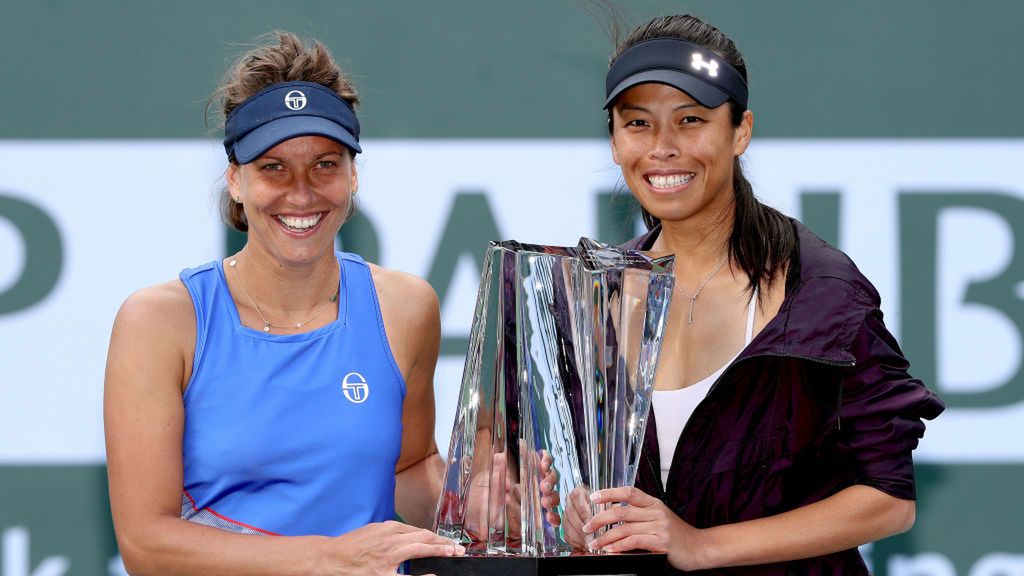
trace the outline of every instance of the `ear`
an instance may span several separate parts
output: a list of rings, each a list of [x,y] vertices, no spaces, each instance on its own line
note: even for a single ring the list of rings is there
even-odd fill
[[[610,113],[607,121],[608,125],[609,140],[610,142],[612,157],[616,165],[621,165],[615,141],[614,120],[615,112],[614,107]]]
[[[617,147],[615,142],[614,133],[610,138],[610,144],[612,156],[614,163],[621,166],[621,164],[617,150]]]
[[[238,165],[230,162],[225,173],[225,178],[229,192],[232,198],[240,198],[242,189],[240,172],[242,168]]]
[[[358,178],[358,174],[356,164],[353,157],[350,162],[351,170],[351,189],[353,194],[357,192],[359,187]]]
[[[753,113],[749,109],[744,112],[740,125],[735,128],[734,156],[741,156],[747,148],[750,142],[752,135],[754,119]]]

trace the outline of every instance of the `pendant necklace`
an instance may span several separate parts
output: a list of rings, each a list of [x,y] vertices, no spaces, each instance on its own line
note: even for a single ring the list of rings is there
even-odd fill
[[[260,306],[251,295],[244,284],[241,280],[236,268],[237,258],[232,258],[228,264],[236,280],[263,322],[263,331],[268,334],[272,328],[300,328],[317,318],[325,309],[338,300],[338,289],[331,295],[327,303],[323,306],[311,317],[304,321],[293,324],[280,325],[271,323],[264,315]]]
[[[694,305],[702,290],[708,283],[722,268],[728,259],[728,255],[726,255],[718,265],[699,285],[693,295],[691,295],[684,290],[679,283],[675,283],[675,288],[686,296],[690,301],[687,323],[692,325]]]

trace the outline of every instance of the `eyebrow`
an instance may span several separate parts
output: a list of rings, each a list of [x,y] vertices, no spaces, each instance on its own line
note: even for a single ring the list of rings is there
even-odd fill
[[[330,151],[326,151],[321,153],[314,157],[315,161],[331,155],[343,155],[343,150],[339,149],[339,150]],[[274,156],[269,154],[265,154],[259,158],[261,159],[272,160],[278,163],[285,163],[287,162],[286,158]]]
[[[620,110],[627,111],[636,111],[650,113],[652,112],[648,109],[635,104],[627,104],[620,105]],[[696,102],[686,102],[673,107],[673,111],[676,111],[691,108],[698,108],[703,106]]]

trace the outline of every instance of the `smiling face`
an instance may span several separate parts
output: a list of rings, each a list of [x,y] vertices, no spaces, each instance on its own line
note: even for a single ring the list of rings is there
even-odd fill
[[[729,214],[733,205],[733,159],[744,152],[749,142],[753,121],[751,112],[746,110],[739,126],[732,126],[729,104],[712,109],[705,108],[687,94],[673,87],[656,83],[646,83],[630,88],[618,97],[612,109],[612,151],[614,160],[621,168],[626,184],[645,209],[665,223],[693,222],[698,225],[713,225]]]
[[[262,156],[244,165],[230,165],[226,176],[230,193],[242,203],[249,228],[247,249],[268,254],[284,267],[297,268],[313,264],[320,258],[333,254],[334,238],[349,212],[353,192],[358,186],[356,168],[350,150],[334,140],[318,136],[302,136],[285,141],[270,149]]]

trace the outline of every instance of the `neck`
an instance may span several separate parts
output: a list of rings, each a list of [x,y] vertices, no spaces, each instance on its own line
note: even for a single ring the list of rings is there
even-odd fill
[[[337,291],[339,278],[338,266],[333,252],[327,252],[310,263],[299,266],[289,266],[248,244],[236,255],[238,272],[245,286],[263,309],[278,317],[297,315],[301,316],[308,311],[321,307]]]
[[[731,214],[727,220],[701,224],[696,224],[689,222],[662,222],[660,233],[653,246],[652,251],[662,253],[673,253],[676,257],[675,276],[687,280],[700,280],[711,270],[718,266],[724,258],[728,257],[730,248],[729,243],[732,227]]]

